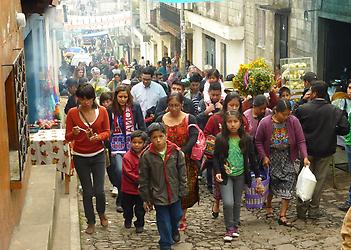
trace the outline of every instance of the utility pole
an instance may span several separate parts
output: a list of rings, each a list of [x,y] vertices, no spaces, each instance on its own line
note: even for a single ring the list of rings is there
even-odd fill
[[[180,18],[180,34],[181,46],[180,63],[179,61],[180,67],[180,71],[181,73],[185,73],[185,69],[186,51],[186,41],[185,24],[184,7],[184,3],[181,3]]]

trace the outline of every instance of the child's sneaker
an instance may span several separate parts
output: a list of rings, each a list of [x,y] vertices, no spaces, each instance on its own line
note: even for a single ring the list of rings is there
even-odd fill
[[[239,232],[238,227],[234,227],[233,230],[232,236],[235,237],[239,237]]]
[[[231,228],[227,230],[223,238],[225,240],[223,241],[229,242],[233,240],[233,234],[234,230],[235,229]]]

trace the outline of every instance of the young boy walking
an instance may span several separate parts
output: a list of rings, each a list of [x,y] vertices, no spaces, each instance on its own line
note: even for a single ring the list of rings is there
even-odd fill
[[[151,143],[148,149],[145,151],[140,159],[139,172],[139,187],[140,195],[144,201],[144,207],[147,212],[154,206],[156,211],[156,220],[157,226],[160,236],[159,244],[161,250],[171,249],[171,245],[180,241],[180,235],[178,229],[179,222],[182,216],[181,199],[187,192],[187,179],[184,154],[176,145],[166,139],[166,130],[162,123],[152,123],[148,128],[148,133]]]
[[[138,130],[131,133],[131,147],[129,151],[123,156],[122,163],[122,176],[121,183],[122,199],[123,215],[125,220],[124,223],[125,228],[131,228],[132,221],[133,217],[133,208],[137,220],[133,223],[136,229],[136,233],[142,233],[144,226],[144,219],[145,211],[143,205],[143,201],[140,196],[138,190],[139,168],[139,158],[141,154],[147,140],[147,134],[142,131]]]

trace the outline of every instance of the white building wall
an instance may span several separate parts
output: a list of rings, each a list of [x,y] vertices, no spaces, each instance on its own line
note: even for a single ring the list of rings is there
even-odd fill
[[[203,36],[202,29],[196,26],[193,26],[193,56],[192,61],[195,66],[202,70],[204,65],[204,58],[203,53],[204,55],[203,46],[204,48],[203,41]]]
[[[244,44],[243,40],[227,40],[219,36],[193,25],[193,56],[192,60],[193,64],[199,68],[199,69],[203,69],[205,64],[205,52],[204,35],[212,36],[215,40],[216,56],[216,67],[220,72],[222,68],[222,60],[221,43],[226,44],[226,73],[228,74],[237,72],[239,68],[240,64],[244,63]],[[224,73],[223,71],[219,73]]]

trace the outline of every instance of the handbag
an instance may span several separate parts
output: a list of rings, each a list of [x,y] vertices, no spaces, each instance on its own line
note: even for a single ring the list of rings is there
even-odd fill
[[[216,136],[212,135],[208,135],[206,138],[206,147],[204,153],[208,158],[213,158],[214,154],[215,144]],[[215,116],[213,116],[214,121],[215,119],[216,126],[218,126],[220,125],[218,120],[217,120]]]
[[[198,133],[197,141],[196,142],[192,149],[191,155],[190,157],[192,160],[199,161],[202,159],[206,146],[206,140],[205,136],[203,132],[198,126],[197,124],[189,124],[188,119],[189,119],[189,115],[186,115],[187,118],[186,118],[188,126],[188,128],[193,127],[194,127],[197,129]]]

